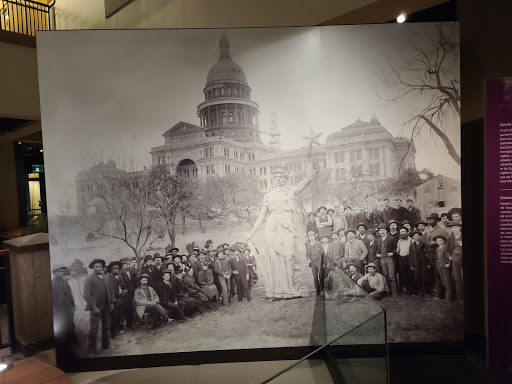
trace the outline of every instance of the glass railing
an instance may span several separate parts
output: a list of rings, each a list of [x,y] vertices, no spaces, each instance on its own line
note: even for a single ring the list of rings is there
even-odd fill
[[[324,287],[322,295],[316,297],[319,304],[324,306],[324,317],[316,321],[323,321],[325,326],[325,343],[319,348],[263,382],[275,384],[282,383],[360,383],[384,384],[388,383],[388,360],[386,334],[386,315],[384,309],[378,305],[378,299],[387,293],[376,292],[380,289],[375,283],[379,281],[379,276],[372,276],[369,284],[363,283],[368,277],[357,279],[366,289],[361,287],[331,260],[327,260],[324,269]],[[377,291],[369,293],[374,289],[370,286],[377,286]]]

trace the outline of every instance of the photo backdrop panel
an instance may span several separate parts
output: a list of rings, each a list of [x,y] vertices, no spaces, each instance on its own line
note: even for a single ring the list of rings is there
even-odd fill
[[[438,24],[215,30],[90,31],[46,32],[37,35],[54,294],[55,332],[74,358],[316,346],[325,343],[325,299],[321,289],[337,290],[328,294],[331,306],[339,307],[339,332],[370,317],[353,284],[343,284],[339,271],[356,282],[366,273],[365,264],[374,263],[385,298],[378,304],[388,312],[388,342],[433,342],[463,340],[461,228],[459,39],[457,23]],[[163,280],[168,269],[169,283]]]

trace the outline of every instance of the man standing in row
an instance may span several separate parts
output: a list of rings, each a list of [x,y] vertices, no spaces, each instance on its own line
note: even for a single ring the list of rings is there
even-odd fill
[[[115,338],[115,336],[123,331],[123,323],[124,317],[123,315],[125,311],[124,307],[125,299],[128,293],[123,280],[120,275],[120,271],[122,264],[118,261],[112,261],[107,268],[109,285],[110,284],[114,293],[115,299],[114,307],[111,316],[111,339]]]
[[[386,225],[382,224],[378,226],[380,237],[378,240],[377,247],[378,250],[377,257],[380,257],[382,269],[391,290],[392,296],[396,297],[397,293],[396,276],[395,266],[393,258],[393,255],[396,250],[396,242],[394,238],[388,234],[388,229]]]
[[[368,254],[368,250],[362,241],[356,238],[357,232],[353,229],[348,229],[345,233],[347,240],[345,244],[345,256],[347,264],[352,264],[356,265],[359,272],[362,273],[363,269],[363,264]]]
[[[333,231],[331,236],[333,241],[329,245],[327,255],[339,268],[343,268],[343,261],[345,254],[345,243],[339,242],[339,232]]]
[[[320,295],[323,290],[323,280],[324,280],[322,264],[323,264],[323,248],[321,243],[315,240],[315,234],[311,230],[308,234],[308,242],[306,245],[306,256],[310,265],[312,271],[316,292],[317,295]]]
[[[332,209],[327,210],[327,214],[331,217],[333,225],[333,231],[339,234],[342,230],[343,232],[348,229],[349,229],[347,220],[345,216],[341,213],[339,205],[338,207],[337,205],[336,210]]]
[[[115,294],[108,280],[107,276],[103,275],[103,269],[106,263],[101,259],[95,259],[89,264],[89,268],[93,270],[93,274],[87,277],[84,283],[84,290],[83,297],[86,302],[86,311],[90,311],[90,327],[88,347],[88,352],[95,354],[97,350],[97,336],[100,324],[101,322],[102,330],[102,348],[107,350],[110,346],[110,336],[111,314],[115,301]]]
[[[54,313],[55,335],[56,341],[65,348],[69,348],[71,344],[76,343],[76,339],[74,319],[74,315],[76,308],[71,288],[65,278],[66,275],[70,273],[70,271],[68,267],[64,265],[56,265],[53,270],[54,277],[52,279],[53,315]]]

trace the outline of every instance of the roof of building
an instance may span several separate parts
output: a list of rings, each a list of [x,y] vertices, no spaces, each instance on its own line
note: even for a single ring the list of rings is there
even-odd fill
[[[208,73],[206,86],[212,85],[212,83],[221,82],[230,82],[241,83],[247,85],[247,80],[244,71],[239,65],[232,61],[229,50],[229,41],[225,35],[221,35],[219,44],[220,52],[220,57],[218,62],[212,66]]]
[[[79,172],[76,177],[76,181],[86,180],[92,178],[97,178],[98,176],[107,177],[117,177],[126,173],[125,171],[117,168],[116,164],[113,160],[109,160],[106,164],[103,160],[97,164],[86,170]]]
[[[198,131],[204,132],[205,128],[198,126],[194,124],[182,121],[180,121],[173,126],[164,133],[163,136],[166,136],[178,134],[187,134],[195,132],[200,132]]]

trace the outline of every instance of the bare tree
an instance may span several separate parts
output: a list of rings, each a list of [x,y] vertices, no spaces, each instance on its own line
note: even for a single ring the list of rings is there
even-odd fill
[[[181,178],[171,175],[169,168],[164,165],[153,167],[149,176],[149,180],[151,195],[150,199],[152,204],[157,210],[159,217],[165,225],[166,230],[170,240],[171,247],[175,247],[176,233],[176,219],[178,214],[185,199],[192,194],[193,187],[188,179]]]
[[[132,251],[137,258],[138,269],[140,273],[141,266],[139,262],[145,252],[155,241],[163,236],[164,229],[160,221],[161,216],[153,206],[157,185],[150,180],[148,172],[142,171],[125,172],[117,169],[108,173],[102,174],[101,183],[96,184],[91,192],[91,200],[89,204],[90,209],[87,214],[80,216],[68,216],[67,219],[79,224],[93,233],[121,241]]]
[[[421,40],[421,45],[413,42],[414,52],[413,57],[399,60],[389,60],[390,70],[379,77],[386,89],[379,97],[389,101],[396,101],[405,97],[419,97],[418,104],[423,107],[405,122],[403,126],[411,130],[410,135],[411,141],[425,129],[429,129],[431,133],[439,137],[447,149],[449,154],[457,164],[461,165],[461,158],[447,134],[444,125],[448,116],[452,114],[460,118],[461,114],[460,101],[459,56],[459,39],[457,24],[437,24],[435,37],[423,36]],[[407,155],[409,146],[404,155],[404,160]],[[391,95],[384,95],[385,91]]]
[[[223,220],[229,233],[231,232],[230,217],[234,216],[240,219],[246,216],[250,223],[250,216],[255,210],[261,200],[261,192],[259,191],[256,178],[251,175],[233,173],[223,176],[214,176],[199,180],[194,190],[194,194],[187,201],[187,211],[191,217],[200,220],[206,220],[219,219]]]

